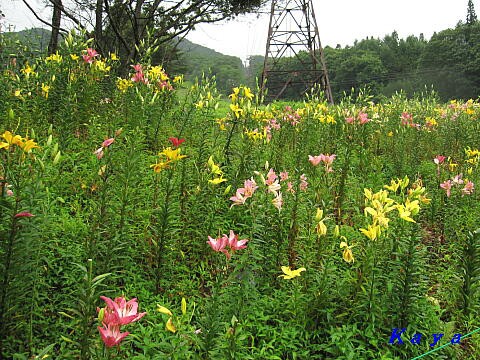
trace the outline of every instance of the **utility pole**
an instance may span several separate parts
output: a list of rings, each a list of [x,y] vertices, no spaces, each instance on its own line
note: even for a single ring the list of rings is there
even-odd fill
[[[316,85],[323,90],[328,101],[333,104],[332,95],[318,29],[313,6],[313,0],[272,0],[269,27],[262,76],[262,94],[268,89],[267,98],[274,100],[279,98],[291,87],[300,96]]]

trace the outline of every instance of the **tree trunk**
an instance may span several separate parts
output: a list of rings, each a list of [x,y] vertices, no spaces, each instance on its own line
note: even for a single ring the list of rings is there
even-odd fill
[[[94,34],[97,47],[101,51],[102,51],[104,46],[103,41],[103,0],[97,0],[96,2],[95,17],[95,23]]]
[[[56,52],[58,49],[58,40],[61,21],[62,11],[61,12],[62,6],[62,0],[54,0],[53,3],[54,5],[52,19],[52,31],[50,41],[48,47],[48,54],[52,54]]]

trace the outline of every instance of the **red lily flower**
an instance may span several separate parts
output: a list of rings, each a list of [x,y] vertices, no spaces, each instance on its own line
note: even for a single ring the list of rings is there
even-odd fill
[[[179,146],[184,142],[185,142],[185,139],[179,138],[181,139],[174,137],[170,137],[168,140],[171,142],[173,147],[175,148]]]

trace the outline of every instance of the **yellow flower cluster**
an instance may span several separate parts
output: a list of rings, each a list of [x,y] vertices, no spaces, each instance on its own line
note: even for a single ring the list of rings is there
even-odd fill
[[[57,52],[55,54],[51,54],[51,55],[45,58],[46,63],[51,62],[61,63],[63,59],[61,55]]]
[[[431,201],[424,195],[426,190],[422,185],[420,181],[415,182],[410,189],[407,190],[405,201],[398,202],[389,197],[389,190],[395,195],[399,190],[402,195],[410,183],[410,179],[406,176],[402,179],[391,180],[390,185],[385,185],[383,190],[374,193],[369,189],[364,189],[364,193],[366,206],[364,210],[365,217],[371,216],[372,222],[368,224],[366,228],[360,228],[359,231],[371,240],[377,240],[388,227],[390,219],[387,214],[396,209],[400,219],[409,222],[414,222],[416,221],[412,218],[420,212],[420,202],[427,204]]]
[[[9,131],[5,131],[1,136],[6,142],[0,142],[0,149],[4,149],[7,150],[14,145],[20,147],[25,153],[29,153],[33,148],[38,148],[39,146],[35,143],[33,139],[23,138],[19,135],[14,135]]]
[[[478,149],[472,149],[469,147],[465,149],[464,150],[466,155],[468,159],[466,159],[466,162],[472,165],[476,165],[479,163],[480,159],[480,150]]]
[[[245,129],[244,132],[246,136],[250,139],[254,141],[266,139],[267,136],[265,128],[263,131],[259,131],[256,127],[256,129],[252,130]]]
[[[314,104],[316,103],[307,102],[305,104],[305,108],[297,110],[297,113],[302,116],[306,113],[308,115],[322,123],[331,124],[335,124],[336,122],[334,116],[328,113],[329,109],[325,103],[320,103]]]
[[[170,164],[178,161],[186,157],[186,155],[181,155],[181,148],[173,149],[171,147],[167,147],[161,152],[157,155],[161,158],[155,164],[150,165],[151,168],[153,168],[154,172],[159,173],[164,169],[169,168]],[[164,157],[167,159],[163,160],[162,158]]]
[[[117,78],[116,83],[116,85],[119,91],[123,93],[125,93],[128,89],[129,88],[133,86],[133,84],[130,80],[121,78]]]
[[[214,178],[213,179],[209,179],[208,182],[214,185],[217,185],[228,180],[223,177],[223,172],[218,165],[214,163],[213,156],[214,155],[210,156],[207,163],[210,169],[211,174],[214,174]]]
[[[233,92],[228,96],[231,100],[232,104],[241,103],[242,103],[244,99],[253,100],[254,94],[252,93],[250,88],[243,86],[239,86],[241,87],[237,87],[233,88]]]
[[[199,100],[195,105],[196,108],[199,109],[217,108],[218,106],[218,98],[213,96],[211,91],[206,91],[206,93],[201,93],[199,96]]]

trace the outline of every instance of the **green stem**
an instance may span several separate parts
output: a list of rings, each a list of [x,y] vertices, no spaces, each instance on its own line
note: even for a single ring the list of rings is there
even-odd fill
[[[5,316],[6,310],[7,291],[10,275],[10,269],[12,262],[13,252],[17,228],[17,220],[14,216],[18,211],[18,199],[15,204],[14,212],[12,216],[12,221],[9,238],[6,250],[5,258],[4,271],[3,277],[1,285],[0,306],[0,359],[2,359],[3,347],[3,342],[6,332]]]

